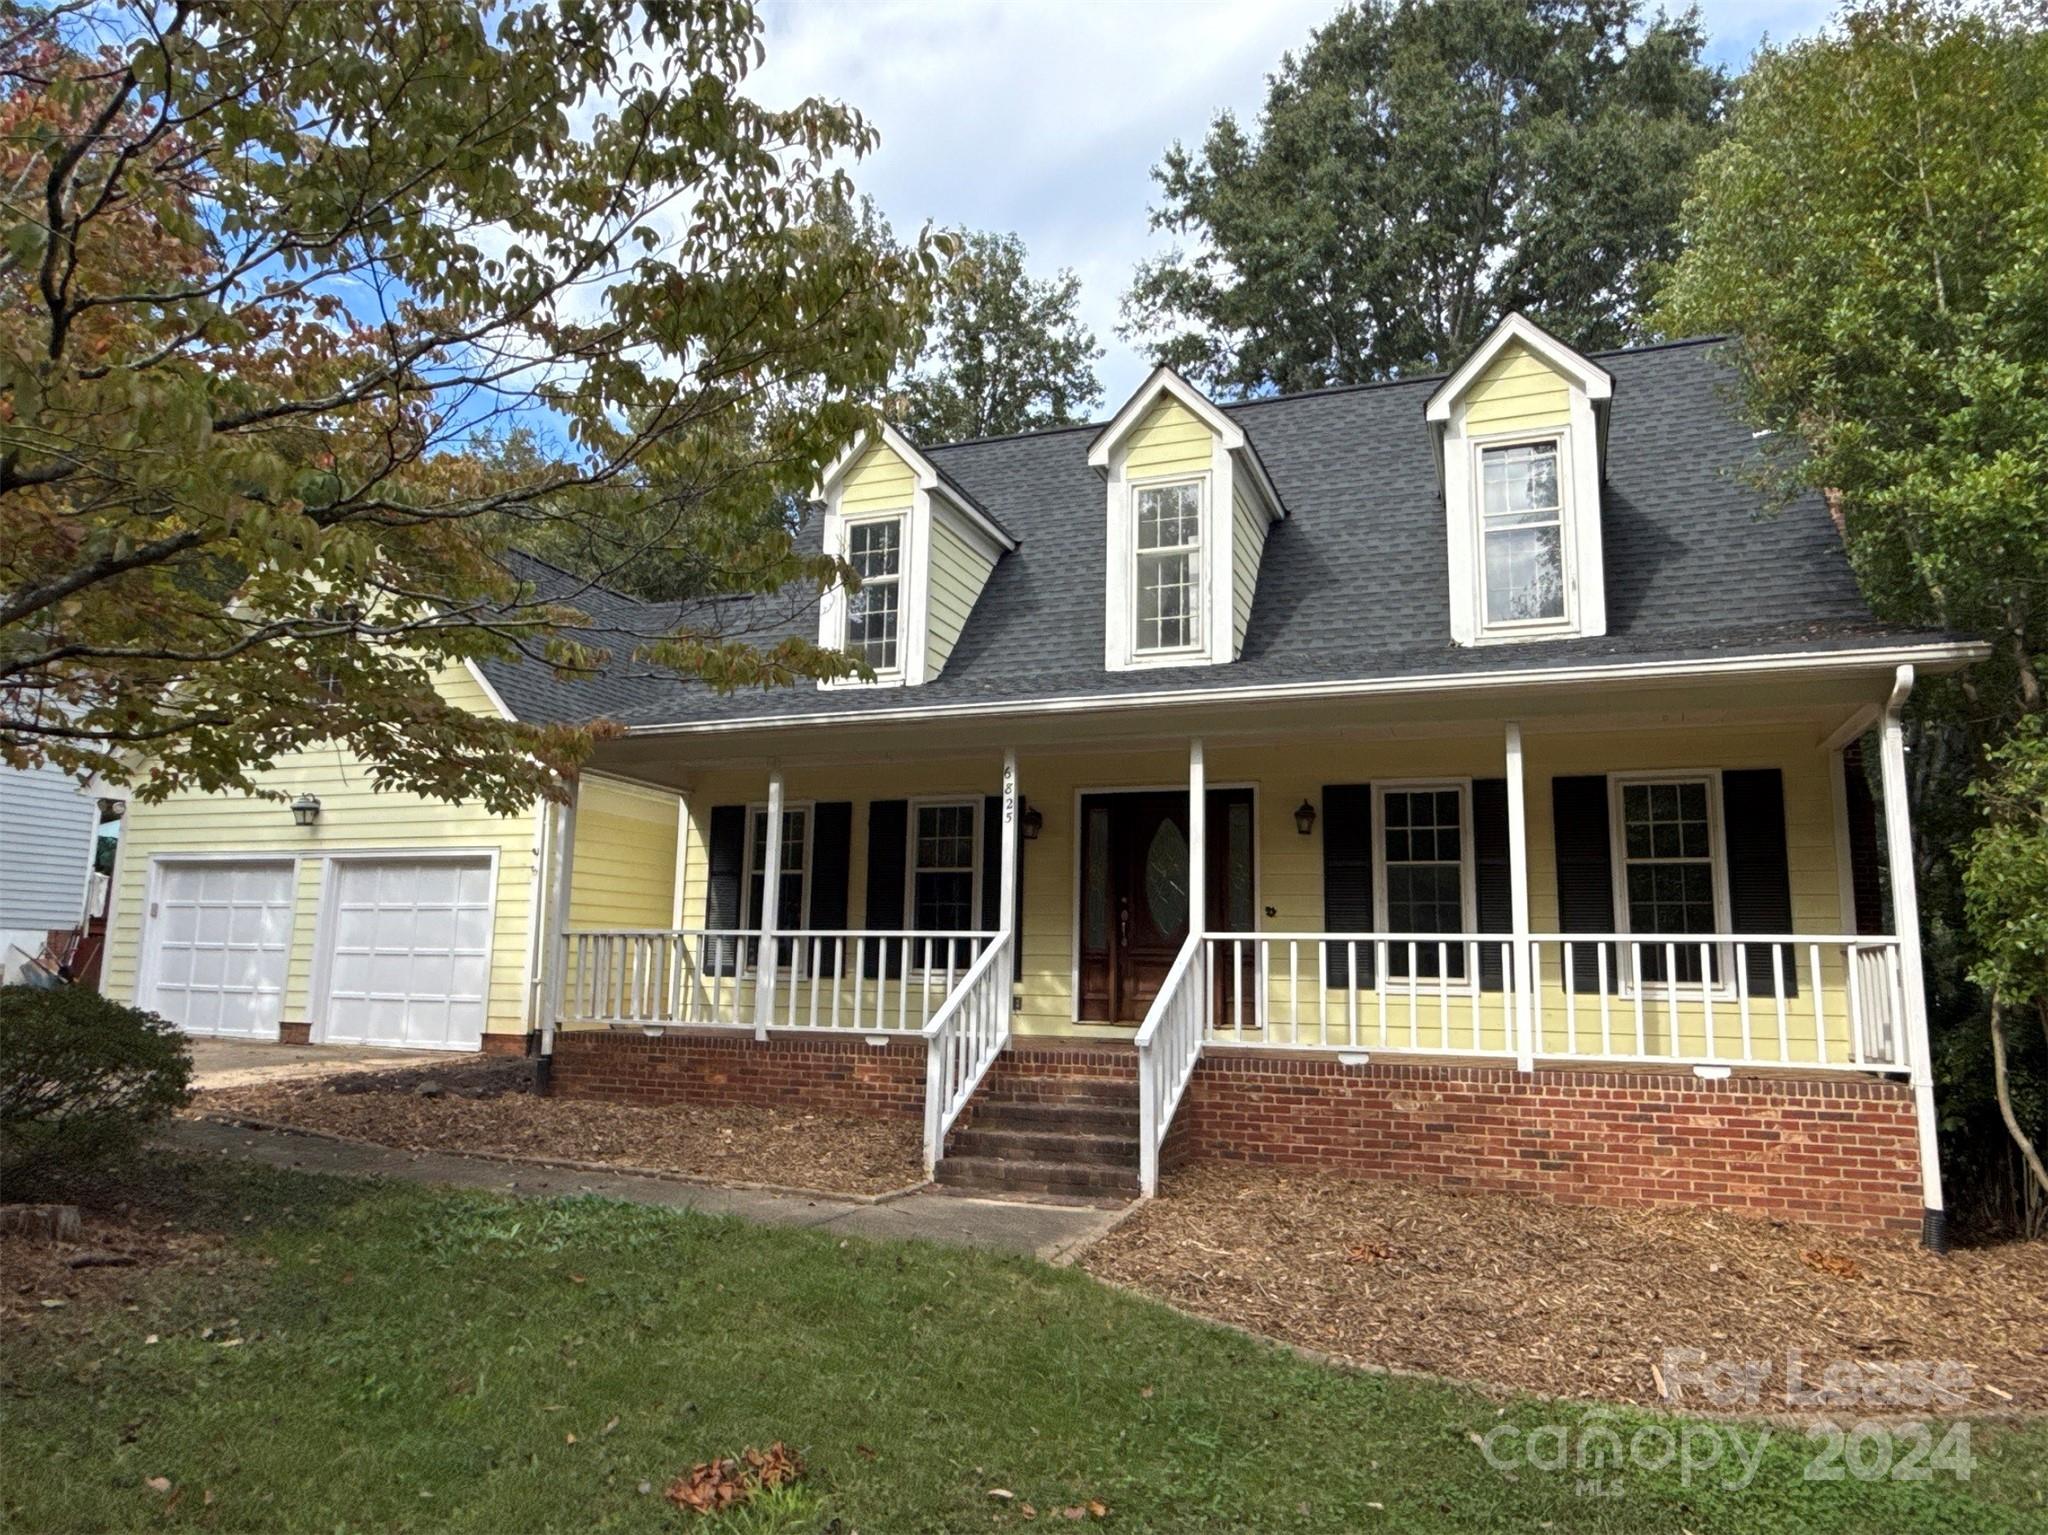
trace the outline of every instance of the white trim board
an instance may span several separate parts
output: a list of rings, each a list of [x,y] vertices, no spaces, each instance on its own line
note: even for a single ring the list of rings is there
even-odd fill
[[[1883,672],[1908,663],[1931,671],[1956,669],[1988,657],[1992,648],[1984,642],[1945,642],[1927,645],[1783,655],[1754,654],[1670,662],[1503,669],[1489,672],[1238,685],[1122,694],[1051,695],[1046,698],[743,717],[729,720],[669,722],[628,726],[628,737],[736,734],[756,731],[1134,711],[1195,705],[1356,699],[1473,692],[1504,689],[1579,690],[1592,686],[1743,677],[1823,677],[1851,671]]]

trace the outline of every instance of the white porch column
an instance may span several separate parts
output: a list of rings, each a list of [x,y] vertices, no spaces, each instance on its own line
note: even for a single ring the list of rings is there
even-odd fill
[[[1206,935],[1206,772],[1203,740],[1195,738],[1190,741],[1189,762],[1189,933],[1197,942]]]
[[[1001,874],[997,930],[1006,937],[1014,939],[1016,924],[1016,880],[1018,861],[1018,777],[1016,752],[1013,748],[1005,750],[1002,771],[1002,844],[1000,852]]]
[[[1532,1072],[1540,1012],[1534,979],[1535,948],[1529,939],[1530,915],[1523,743],[1519,722],[1509,721],[1505,727],[1505,768],[1508,820],[1513,971],[1511,1016],[1519,1071]]]
[[[563,1014],[569,942],[567,935],[570,917],[578,786],[572,785],[568,801],[550,807],[553,859],[552,880],[545,917],[547,980],[545,987],[541,1025],[541,1053],[544,1058],[552,1055],[556,1025]]]
[[[773,1013],[776,981],[779,969],[776,940],[783,823],[784,780],[780,765],[771,765],[768,778],[762,908],[758,916],[759,951],[755,969],[755,1038],[764,1042]]]
[[[1904,664],[1896,669],[1894,686],[1883,717],[1881,761],[1888,869],[1901,963],[1905,1025],[1918,1126],[1923,1198],[1923,1241],[1939,1250],[1946,1250],[1945,1211],[1936,1132],[1925,987],[1901,714],[1915,682],[1914,667]]]

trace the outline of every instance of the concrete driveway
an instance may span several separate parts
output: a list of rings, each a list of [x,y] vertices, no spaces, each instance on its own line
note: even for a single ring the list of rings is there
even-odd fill
[[[288,1078],[315,1077],[381,1067],[421,1066],[430,1064],[441,1053],[351,1046],[297,1045],[197,1037],[190,1042],[194,1068],[193,1087],[203,1089],[223,1088]],[[467,1054],[451,1058],[462,1062],[471,1059]]]

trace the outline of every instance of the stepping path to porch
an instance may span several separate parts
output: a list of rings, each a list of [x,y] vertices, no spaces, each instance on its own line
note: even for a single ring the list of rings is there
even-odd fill
[[[863,1203],[820,1195],[798,1195],[690,1184],[642,1175],[610,1174],[532,1164],[514,1164],[451,1153],[414,1152],[279,1131],[249,1129],[206,1120],[178,1120],[165,1133],[167,1144],[185,1152],[236,1157],[276,1167],[348,1176],[387,1177],[521,1197],[585,1195],[876,1239],[919,1239],[1019,1253],[1057,1262],[1093,1242],[1121,1218],[1123,1210],[968,1198],[927,1189],[882,1203]]]

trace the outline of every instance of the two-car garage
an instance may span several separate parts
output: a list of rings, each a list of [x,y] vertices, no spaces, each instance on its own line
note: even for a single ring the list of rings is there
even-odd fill
[[[292,990],[294,949],[311,954],[304,993],[315,1042],[462,1050],[479,1049],[488,1015],[496,861],[488,853],[469,856],[169,857],[156,860],[142,938],[142,1004],[195,1034],[275,1040]]]

